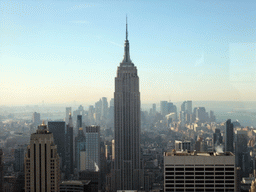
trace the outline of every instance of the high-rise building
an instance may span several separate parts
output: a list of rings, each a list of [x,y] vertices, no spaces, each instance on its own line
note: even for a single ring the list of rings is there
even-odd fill
[[[98,126],[89,126],[87,127],[86,128],[86,165],[86,169],[92,171],[99,171],[100,163],[100,127]]]
[[[101,120],[106,121],[108,113],[108,102],[106,97],[102,97],[102,104],[101,111],[102,109],[101,114]]]
[[[25,151],[23,147],[19,147],[18,149],[15,149],[14,154],[15,159],[14,166],[14,171],[17,172],[23,172],[24,170],[24,159]]]
[[[168,113],[168,102],[166,101],[160,101],[160,109],[161,115],[166,116]]]
[[[226,121],[225,134],[225,151],[228,152],[233,152],[233,124],[231,123],[231,119],[229,119]]]
[[[236,162],[236,166],[241,168],[241,176],[243,177],[247,177],[249,176],[250,168],[250,152],[248,148],[247,144],[249,140],[247,133],[247,131],[235,131],[235,150]]]
[[[35,127],[36,127],[41,124],[40,115],[40,113],[34,112],[32,117],[32,121]]]
[[[84,133],[83,128],[80,128],[78,132],[78,136],[76,137],[75,138],[75,165],[79,172],[81,166],[80,164],[81,156],[81,152],[85,152],[86,150],[86,139]],[[85,162],[85,159],[84,160]]]
[[[140,100],[139,83],[139,79],[136,66],[132,62],[130,58],[127,25],[126,23],[126,38],[124,46],[124,57],[117,70],[117,76],[115,79],[115,90],[114,94],[115,110],[115,152],[113,180],[113,190],[137,190],[145,185],[140,182],[144,177],[143,172],[141,168],[140,155],[140,131],[141,133],[140,124]]]
[[[66,114],[65,121],[67,125],[69,121],[69,114],[71,113],[72,115],[72,108],[70,107],[66,107]]]
[[[48,127],[49,131],[53,134],[54,140],[54,142],[57,146],[57,151],[59,155],[60,158],[61,168],[64,168],[65,164],[65,158],[66,160],[65,151],[65,131],[66,123],[63,121],[49,121],[48,123]]]
[[[97,125],[100,124],[102,109],[102,100],[100,99],[99,101],[95,103],[95,121]]]
[[[25,165],[25,191],[28,192],[58,192],[59,190],[60,177],[60,173],[59,156],[57,152],[57,147],[54,142],[53,134],[47,130],[47,126],[43,124],[38,127],[38,128],[36,133],[31,134],[30,143],[27,148],[27,152],[24,159]]]
[[[194,191],[192,192],[207,191],[219,192],[222,191],[236,191],[235,181],[237,180],[236,174],[235,161],[235,157],[232,153],[196,152],[189,153],[187,152],[168,152],[164,154],[164,192],[179,191]]]
[[[77,133],[78,133],[80,128],[82,128],[82,115],[77,115],[77,121],[76,125],[77,129]]]
[[[223,151],[223,144],[222,146],[223,142],[223,138],[221,134],[220,129],[215,129],[215,133],[213,135],[213,151]]]
[[[155,115],[156,113],[156,104],[154,104],[156,103],[152,104],[152,114]]]
[[[70,178],[71,174],[73,174],[73,168],[74,170],[73,163],[73,145],[73,126],[71,114],[70,112],[69,117],[69,122],[67,126],[66,137],[66,149],[65,154],[66,152],[65,166],[66,174],[66,178]]]
[[[175,140],[175,150],[178,151],[186,151],[190,152],[191,150],[191,141],[183,141]]]
[[[3,191],[3,179],[4,175],[3,170],[3,161],[2,163],[3,153],[1,148],[0,150],[0,191]]]

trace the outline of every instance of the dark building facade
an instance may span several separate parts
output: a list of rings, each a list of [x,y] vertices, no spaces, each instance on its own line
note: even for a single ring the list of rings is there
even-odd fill
[[[233,124],[231,123],[231,119],[229,119],[226,121],[225,134],[225,151],[228,152],[234,152],[233,145]]]
[[[49,121],[48,123],[48,127],[49,131],[53,133],[54,141],[54,142],[57,146],[57,151],[61,159],[61,168],[63,168],[65,164],[65,128],[66,126],[64,121]]]
[[[71,114],[70,112],[69,118],[69,122],[67,126],[66,137],[66,149],[65,154],[66,152],[65,167],[65,174],[66,178],[70,179],[71,174],[73,174],[74,167],[73,164],[74,164],[73,157],[73,126]]]

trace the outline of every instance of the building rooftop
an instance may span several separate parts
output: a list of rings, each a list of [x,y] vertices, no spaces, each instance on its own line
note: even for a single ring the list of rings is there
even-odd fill
[[[166,152],[165,151],[164,156],[206,156],[204,157],[211,156],[234,156],[234,154],[230,152],[199,152],[195,151],[193,152],[181,151],[177,151],[173,150],[172,152]]]

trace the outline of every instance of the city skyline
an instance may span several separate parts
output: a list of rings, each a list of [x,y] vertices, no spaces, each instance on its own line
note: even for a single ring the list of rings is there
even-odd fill
[[[95,102],[96,98],[106,97],[113,98],[114,86],[115,66],[119,63],[118,56],[122,55],[122,45],[125,16],[127,12],[129,21],[129,38],[132,43],[132,50],[133,60],[140,69],[141,99],[142,103],[157,103],[162,100],[180,101],[184,100],[249,101],[255,101],[256,92],[254,88],[255,80],[255,39],[254,30],[255,26],[254,1],[241,2],[243,1],[225,2],[218,1],[212,2],[184,1],[184,3],[178,2],[108,2],[96,1],[92,3],[86,3],[79,1],[1,1],[1,25],[3,29],[0,33],[2,43],[0,60],[1,66],[1,98],[0,105],[38,104],[42,102],[47,103],[63,103],[75,101],[79,103]]]

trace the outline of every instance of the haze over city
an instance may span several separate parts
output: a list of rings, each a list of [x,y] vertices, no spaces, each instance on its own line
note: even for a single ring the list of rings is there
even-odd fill
[[[255,1],[249,1],[207,1],[146,1],[94,1],[90,2],[80,1],[22,1],[4,0],[0,2],[1,28],[0,34],[1,44],[0,70],[1,96],[0,105],[19,105],[47,103],[53,104],[70,103],[74,101],[78,103],[93,103],[103,96],[112,98],[114,90],[114,79],[117,67],[121,61],[123,54],[123,41],[125,37],[125,16],[128,15],[129,33],[129,38],[131,45],[131,58],[139,69],[141,99],[142,103],[151,103],[163,100],[181,101],[185,100],[202,101],[255,101],[256,92],[255,87]]]

